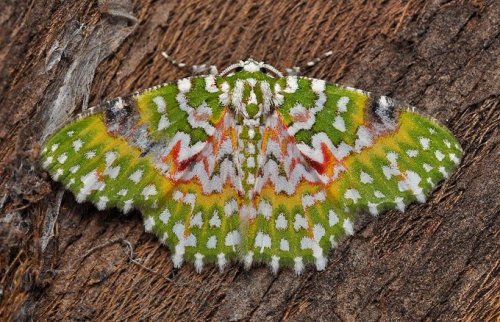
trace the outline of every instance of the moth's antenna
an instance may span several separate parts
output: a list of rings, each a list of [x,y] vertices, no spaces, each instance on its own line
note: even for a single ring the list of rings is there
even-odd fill
[[[330,50],[315,58],[305,64],[305,66],[300,67],[296,66],[289,68],[284,69],[289,76],[295,76],[300,75],[302,69],[310,68],[314,66],[322,60],[328,57],[333,55],[333,51]]]
[[[215,75],[214,76],[219,74],[216,66],[214,65],[203,64],[197,65],[188,66],[187,64],[182,62],[178,62],[165,52],[161,52],[162,56],[168,61],[175,66],[179,68],[187,71],[195,75],[198,75],[206,73],[208,71],[211,75]]]

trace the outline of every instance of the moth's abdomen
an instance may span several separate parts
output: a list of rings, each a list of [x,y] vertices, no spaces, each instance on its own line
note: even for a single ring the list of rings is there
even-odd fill
[[[238,157],[239,167],[242,172],[242,182],[243,192],[245,195],[245,199],[248,199],[247,202],[252,201],[256,177],[259,170],[260,152],[261,148],[259,144],[262,136],[260,127],[252,127],[239,125],[237,130],[239,139],[238,142]]]

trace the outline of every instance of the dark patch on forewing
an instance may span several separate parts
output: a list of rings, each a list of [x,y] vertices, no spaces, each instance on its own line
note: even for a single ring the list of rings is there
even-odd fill
[[[140,158],[151,156],[154,165],[163,175],[169,170],[169,166],[163,163],[162,158],[167,148],[168,144],[167,140],[157,141],[150,136],[147,125],[141,123],[136,101],[133,96],[128,96],[114,99],[105,103],[105,120],[108,131],[111,135],[121,137],[127,141],[130,145],[140,150]]]
[[[131,96],[128,97],[120,97],[112,100],[105,103],[105,119],[108,132],[113,135],[122,137],[126,140],[133,146],[138,147],[141,151],[141,156],[145,156],[150,150],[154,143],[148,133],[147,126],[143,124],[139,124],[140,116],[138,112],[134,98]]]
[[[120,97],[105,103],[105,119],[107,128],[109,133],[117,136],[121,136],[125,137],[129,136],[135,127],[137,122],[139,118],[139,115],[133,101],[132,97]]]
[[[397,123],[397,112],[399,105],[392,99],[386,96],[375,96],[371,98],[369,108],[370,118],[376,123],[382,124],[385,127],[391,129],[395,127]]]

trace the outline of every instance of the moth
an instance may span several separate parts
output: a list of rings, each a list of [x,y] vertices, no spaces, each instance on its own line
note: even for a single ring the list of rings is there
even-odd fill
[[[367,212],[373,215],[395,208],[403,212],[412,201],[424,202],[430,193],[460,161],[462,150],[456,138],[436,121],[416,113],[410,106],[360,90],[305,77],[286,76],[270,65],[249,59],[230,66],[220,74],[185,78],[112,100],[91,109],[56,132],[43,145],[41,157],[44,168],[76,196],[78,202],[90,201],[100,210],[118,207],[124,214],[135,208],[143,214],[145,230],[153,233],[170,249],[174,267],[180,267],[184,261],[192,262],[199,273],[206,263],[215,263],[222,270],[230,261],[241,261],[247,269],[255,262],[267,263],[275,274],[281,266],[292,266],[297,274],[303,272],[306,264],[313,263],[318,271],[326,268],[328,252],[345,236],[353,234],[353,224],[358,214]]]

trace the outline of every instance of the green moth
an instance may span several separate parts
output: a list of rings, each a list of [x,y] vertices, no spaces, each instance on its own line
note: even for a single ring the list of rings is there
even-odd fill
[[[267,262],[275,273],[282,266],[292,266],[299,275],[307,263],[314,263],[318,271],[326,268],[328,251],[345,235],[353,234],[353,223],[359,213],[368,212],[374,215],[395,207],[401,211],[412,201],[424,202],[431,191],[460,161],[462,150],[456,138],[445,128],[433,120],[415,113],[409,106],[397,103],[385,96],[375,96],[363,91],[304,77],[284,76],[272,66],[251,59],[231,66],[220,74],[185,78],[124,97],[114,99],[69,123],[50,137],[44,144],[41,157],[43,164],[54,180],[59,181],[74,193],[78,202],[90,201],[99,209],[118,208],[125,213],[135,208],[143,214],[146,231],[153,232],[171,250],[174,267],[180,267],[184,261],[193,262],[198,273],[206,263],[216,263],[222,270],[229,261],[239,260],[248,268],[255,262]]]

